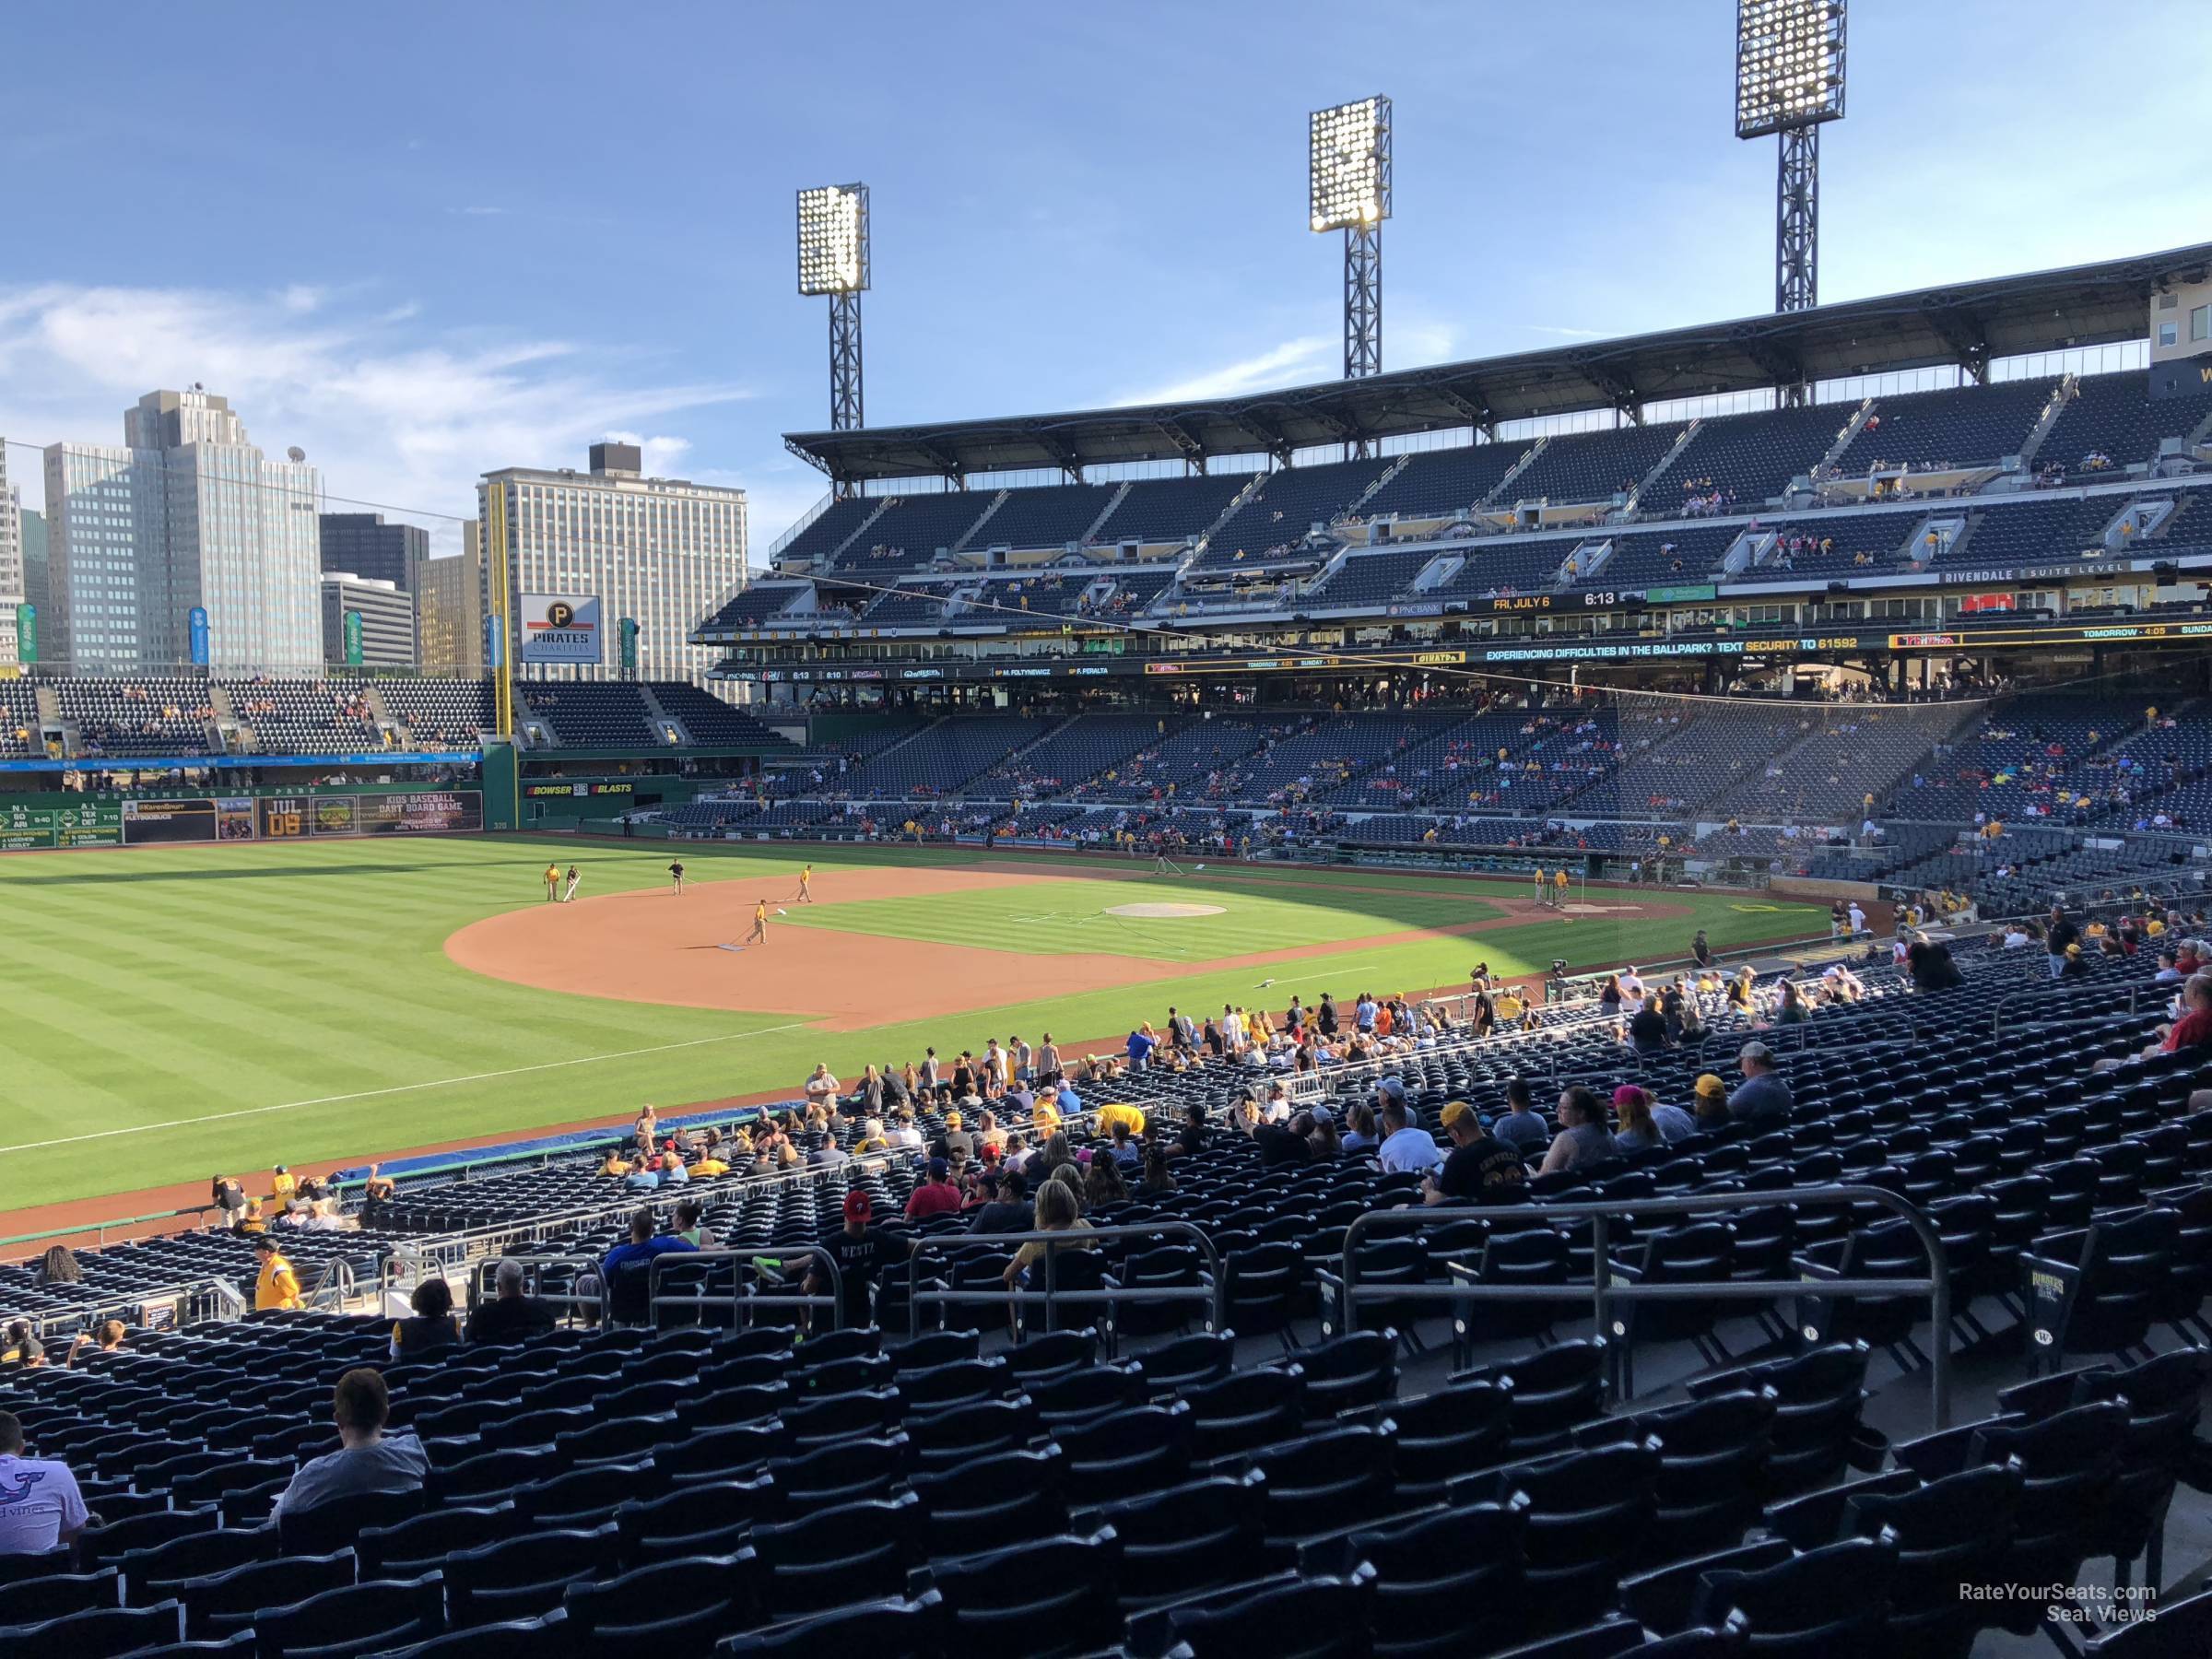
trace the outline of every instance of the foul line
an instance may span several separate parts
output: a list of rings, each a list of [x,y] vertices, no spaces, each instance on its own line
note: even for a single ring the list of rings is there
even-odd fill
[[[562,1068],[581,1065],[631,1058],[803,1029],[811,1022],[796,1021],[768,1028],[488,1072],[202,1115],[198,1117],[128,1126],[0,1147],[0,1155],[65,1146],[321,1105],[333,1104]]]

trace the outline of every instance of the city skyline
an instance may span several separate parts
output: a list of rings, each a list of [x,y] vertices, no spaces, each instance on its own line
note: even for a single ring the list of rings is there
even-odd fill
[[[1249,390],[1334,377],[1336,256],[1302,221],[1306,111],[1374,91],[1394,97],[1400,146],[1382,354],[1386,370],[1763,312],[1770,301],[1773,155],[1730,131],[1732,9],[1600,5],[1553,13],[1406,5],[1361,14],[1295,5],[1258,37],[1229,17],[1133,5],[1104,22],[973,6],[957,40],[912,14],[863,6],[865,51],[836,61],[815,51],[806,19],[662,6],[637,19],[641,39],[680,26],[688,50],[582,61],[568,44],[602,13],[548,6],[522,31],[499,16],[400,6],[371,21],[316,17],[278,45],[155,15],[117,39],[93,17],[50,11],[18,26],[24,52],[63,62],[97,46],[108,71],[91,86],[24,85],[0,114],[0,148],[26,164],[55,153],[135,180],[129,214],[89,217],[0,253],[0,436],[32,445],[77,440],[147,385],[222,384],[276,450],[297,441],[324,470],[332,507],[403,511],[451,553],[487,468],[559,465],[597,439],[638,441],[648,473],[747,488],[763,549],[825,489],[780,436],[830,424],[823,315],[794,292],[793,193],[850,178],[873,189],[877,279],[867,300],[868,414],[877,425]],[[1824,300],[2176,245],[2198,233],[2212,191],[2170,146],[2192,117],[2183,78],[2127,75],[2203,29],[2190,7],[2144,5],[2086,33],[2055,4],[1922,8],[1866,0],[1853,7],[1852,113],[1830,135],[1823,181]],[[176,147],[145,143],[160,87],[218,65],[236,82],[226,125]],[[2086,126],[2006,88],[2120,83]],[[1525,241],[1537,206],[1573,203],[1604,166],[1605,190]],[[358,74],[300,77],[291,47],[347,59]],[[935,108],[987,107],[986,122],[915,122],[920,94]],[[540,103],[593,109],[571,131],[530,118]],[[743,48],[747,98],[720,95],[729,58]],[[1068,119],[1067,88],[1098,91],[1091,119]],[[1912,206],[1935,162],[1939,211]],[[476,70],[496,50],[512,71],[487,83]],[[2001,51],[2005,74],[1957,74]]]

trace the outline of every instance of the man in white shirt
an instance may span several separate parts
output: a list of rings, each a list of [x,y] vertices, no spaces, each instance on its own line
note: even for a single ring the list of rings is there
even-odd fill
[[[1848,907],[1848,921],[1853,936],[1856,936],[1866,932],[1866,921],[1865,914],[1858,902],[1854,900]]]
[[[0,1412],[0,1556],[42,1554],[74,1541],[91,1521],[76,1479],[66,1465],[56,1461],[26,1457],[23,1430],[12,1413]]]
[[[1388,1097],[1381,1113],[1383,1136],[1376,1156],[1383,1171],[1426,1173],[1440,1166],[1443,1159],[1430,1133],[1412,1124],[1410,1110],[1399,1098]]]

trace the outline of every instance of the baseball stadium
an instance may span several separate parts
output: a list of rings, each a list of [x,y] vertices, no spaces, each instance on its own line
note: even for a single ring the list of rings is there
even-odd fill
[[[1380,226],[1391,210],[1388,99],[1313,113],[1312,228],[1346,241],[1345,377],[1152,405],[871,427],[858,418],[865,186],[799,194],[800,290],[830,302],[832,426],[784,436],[823,489],[747,582],[687,619],[708,674],[655,678],[601,596],[527,588],[528,476],[488,475],[481,493],[487,643],[474,668],[80,672],[35,645],[0,699],[0,1654],[512,1655],[1310,1655],[2194,1654],[2212,1653],[2212,242],[1821,304],[1812,281],[1818,129],[1841,114],[1843,0],[1743,0],[1737,134],[1781,147],[1775,312],[1403,371],[1381,367]]]

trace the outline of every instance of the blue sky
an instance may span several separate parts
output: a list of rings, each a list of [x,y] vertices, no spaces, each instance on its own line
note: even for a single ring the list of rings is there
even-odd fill
[[[1338,247],[1303,229],[1305,112],[1379,90],[1395,100],[1396,216],[1384,233],[1386,368],[1755,312],[1770,306],[1773,145],[1731,135],[1731,0],[1509,4],[949,6],[387,4],[343,8],[208,0],[186,7],[18,7],[0,126],[9,199],[0,250],[0,434],[24,441],[120,441],[120,410],[144,390],[197,381],[229,395],[265,447],[306,446],[333,493],[465,515],[477,473],[502,465],[578,465],[594,437],[636,434],[662,471],[747,486],[760,549],[823,490],[818,476],[783,453],[781,433],[827,424],[825,315],[794,292],[793,191],[858,177],[873,187],[876,288],[865,302],[871,423],[1060,408],[1325,379],[1338,371]],[[2212,193],[2199,159],[2212,12],[2201,0],[2113,5],[2088,22],[2078,3],[1853,0],[1849,118],[1824,137],[1822,297],[1828,300],[2212,238]],[[12,451],[9,471],[36,500],[34,457]]]

